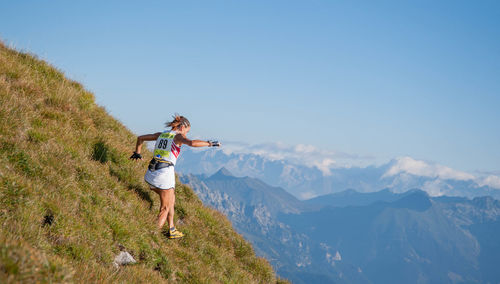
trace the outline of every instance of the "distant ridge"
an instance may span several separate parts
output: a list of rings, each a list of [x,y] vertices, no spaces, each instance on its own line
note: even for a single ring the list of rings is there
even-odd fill
[[[224,167],[223,167],[220,169],[215,173],[211,176],[210,175],[210,179],[220,179],[235,178],[231,172],[227,169]]]
[[[314,198],[303,201],[309,205],[318,207],[331,206],[341,207],[350,206],[362,206],[370,204],[377,201],[381,201],[390,202],[394,201],[399,198],[401,198],[399,194],[394,193],[388,189],[385,189],[380,191],[368,193],[361,193],[353,189],[349,189],[342,192],[318,196]]]

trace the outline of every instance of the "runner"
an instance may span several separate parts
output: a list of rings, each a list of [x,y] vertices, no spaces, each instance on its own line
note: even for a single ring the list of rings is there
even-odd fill
[[[174,223],[175,185],[175,177],[174,168],[182,146],[184,144],[193,147],[219,147],[220,143],[216,141],[189,140],[186,135],[190,130],[190,123],[187,118],[176,114],[173,121],[166,123],[166,126],[172,128],[169,130],[152,134],[142,135],[137,138],[136,148],[130,159],[142,159],[141,152],[142,145],[144,141],[156,141],[152,160],[151,160],[144,178],[149,185],[151,190],[155,191],[160,196],[160,209],[158,217],[158,226],[161,230],[168,220],[169,229],[167,233],[168,238],[173,239],[184,237],[183,233],[175,229]]]

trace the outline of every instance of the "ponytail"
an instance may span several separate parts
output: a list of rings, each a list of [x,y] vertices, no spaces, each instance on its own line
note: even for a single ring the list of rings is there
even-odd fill
[[[173,116],[174,120],[170,122],[165,123],[166,127],[171,127],[172,130],[177,130],[182,126],[186,127],[190,127],[190,123],[188,119],[183,116],[178,115],[177,113]]]

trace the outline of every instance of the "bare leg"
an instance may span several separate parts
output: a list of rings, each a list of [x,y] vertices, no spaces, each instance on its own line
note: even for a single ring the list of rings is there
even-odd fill
[[[161,229],[164,225],[167,219],[170,207],[169,200],[169,195],[168,190],[162,190],[160,193],[160,211],[158,217],[158,227]]]
[[[160,198],[160,207],[158,217],[158,227],[161,229],[164,225],[167,220],[168,215],[170,207],[171,207],[170,202],[170,190],[162,190],[157,188],[151,187],[151,190],[155,191],[159,196]]]
[[[174,211],[175,199],[175,193],[174,189],[169,189],[168,191],[172,193],[168,196],[170,197],[169,204],[170,206],[168,210],[168,220],[169,228],[175,227],[174,226],[174,217],[175,209]]]

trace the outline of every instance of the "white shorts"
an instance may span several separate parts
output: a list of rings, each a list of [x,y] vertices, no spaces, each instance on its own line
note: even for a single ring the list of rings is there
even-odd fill
[[[163,168],[152,172],[148,169],[146,173],[144,178],[147,183],[151,186],[161,189],[168,189],[175,188],[175,177],[174,166],[168,166],[170,167]]]

